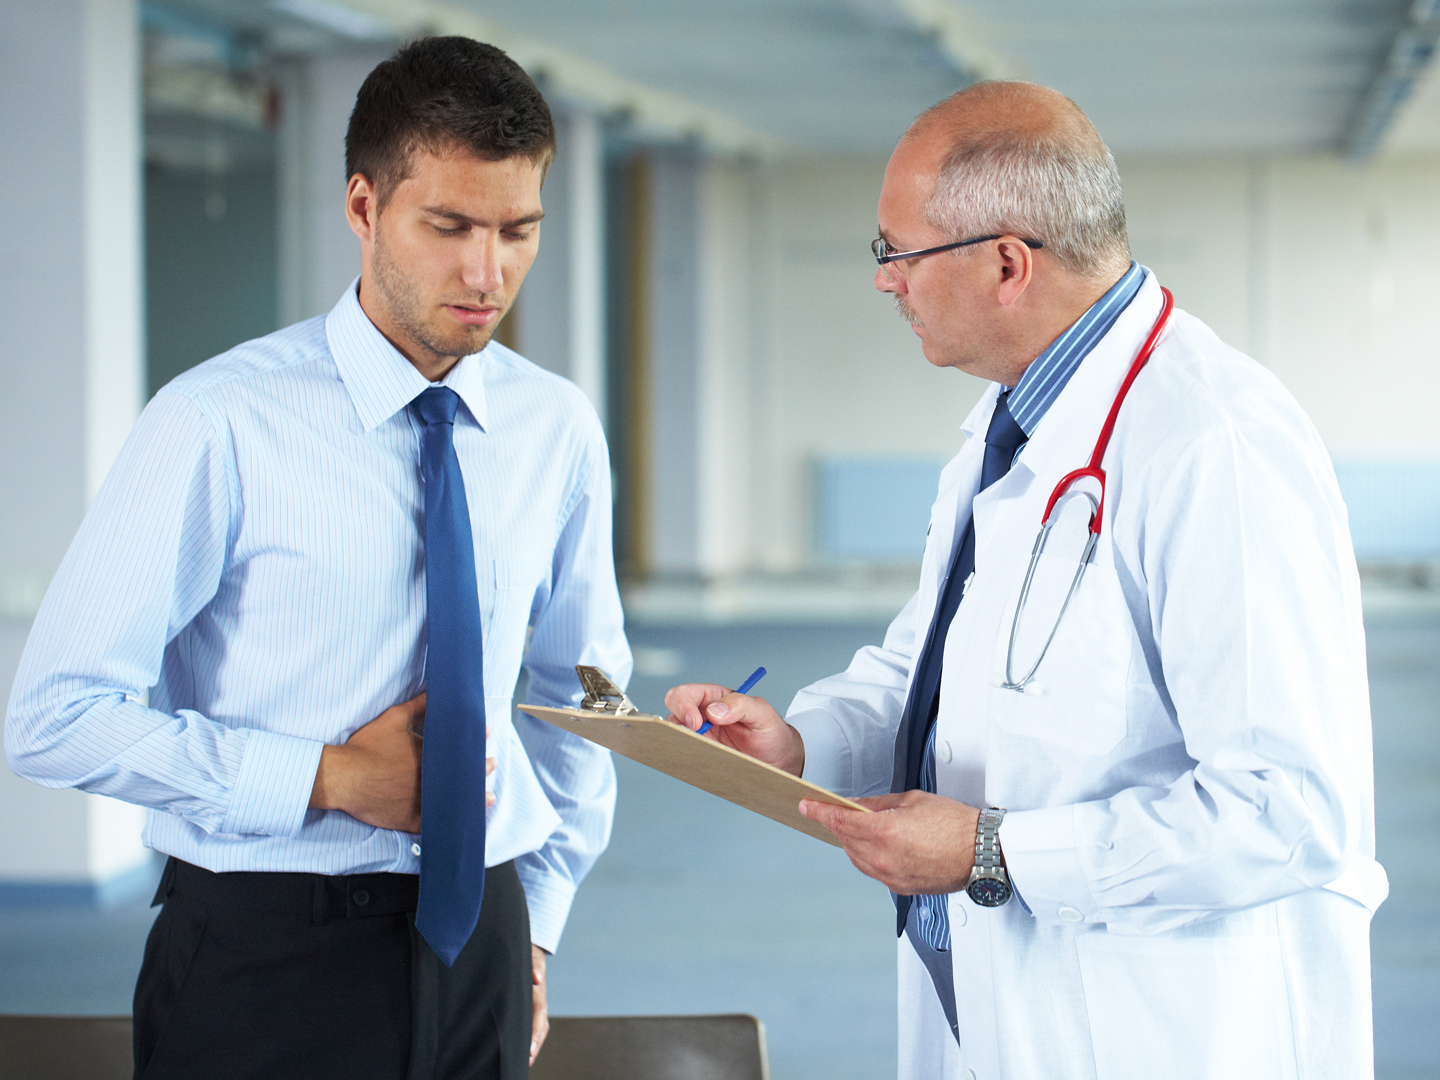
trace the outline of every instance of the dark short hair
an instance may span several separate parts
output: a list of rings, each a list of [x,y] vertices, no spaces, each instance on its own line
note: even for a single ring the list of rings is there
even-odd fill
[[[410,42],[377,66],[367,77],[359,91],[346,134],[346,179],[360,173],[374,185],[381,207],[409,173],[412,157],[418,150],[444,154],[458,148],[490,162],[525,156],[546,170],[555,153],[555,133],[551,113],[541,93],[526,72],[500,49],[463,36],[426,37]]]

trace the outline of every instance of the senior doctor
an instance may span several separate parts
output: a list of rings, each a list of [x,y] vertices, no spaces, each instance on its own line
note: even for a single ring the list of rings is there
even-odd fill
[[[1118,172],[1095,128],[1068,98],[1035,85],[992,82],[955,94],[915,121],[889,161],[879,205],[876,289],[892,294],[931,362],[994,381],[962,426],[968,441],[941,475],[918,590],[878,645],[860,650],[846,671],[801,691],[784,721],[764,700],[697,683],[672,689],[666,705],[691,728],[710,718],[713,738],[865,803],[868,814],[807,801],[802,809],[837,835],[854,864],[897,894],[901,1077],[1029,1080],[1257,1077],[1349,1080],[1373,1075],[1368,928],[1389,887],[1374,857],[1372,751],[1359,585],[1346,516],[1329,458],[1313,426],[1278,380],[1169,302],[1154,275],[1130,260]],[[1102,441],[1107,418],[1150,339],[1154,345]],[[1058,490],[1043,551],[1036,554],[1037,531]],[[1060,484],[1096,456],[1099,469]]]

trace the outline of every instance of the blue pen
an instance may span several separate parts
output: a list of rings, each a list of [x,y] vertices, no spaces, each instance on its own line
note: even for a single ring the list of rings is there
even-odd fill
[[[767,672],[763,666],[757,668],[741,685],[734,693],[745,694],[755,686]],[[705,720],[696,733],[702,735],[709,731],[712,726],[709,720]]]

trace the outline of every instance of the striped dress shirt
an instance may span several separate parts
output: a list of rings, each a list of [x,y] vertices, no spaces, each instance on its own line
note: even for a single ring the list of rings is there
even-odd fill
[[[1148,271],[1133,261],[1126,273],[1093,305],[1034,360],[1008,395],[1007,404],[1012,416],[1028,437],[1032,436],[1046,413],[1085,358],[1111,328],[1139,291]],[[921,938],[934,950],[947,952],[951,943],[947,899],[945,895],[921,895],[915,897],[917,925]],[[933,793],[937,790],[936,760],[936,721],[929,730],[920,772],[920,789]],[[1017,460],[1024,453],[1023,443],[1016,451]],[[1017,888],[1016,896],[1024,907]]]
[[[353,284],[331,313],[241,345],[179,376],[149,403],[93,503],[36,616],[10,698],[5,736],[13,771],[48,787],[76,787],[149,807],[145,844],[213,871],[419,872],[419,837],[369,826],[342,812],[307,808],[321,751],[425,688],[426,626],[419,427],[407,404],[430,385],[363,314]],[[532,702],[569,707],[581,697],[574,664],[598,664],[624,686],[632,666],[613,569],[609,457],[597,416],[577,388],[494,342],[456,364],[444,381],[462,400],[453,435],[470,509],[483,640],[483,673],[497,803],[487,814],[487,866],[515,859],[527,894],[534,943],[555,949],[577,885],[609,841],[616,781],[608,752],[535,720],[512,716],[512,695],[523,664]]]

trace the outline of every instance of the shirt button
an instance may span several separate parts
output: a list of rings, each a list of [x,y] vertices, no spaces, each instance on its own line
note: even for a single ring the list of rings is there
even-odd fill
[[[412,843],[411,848],[412,854],[417,857],[421,855],[421,845],[417,843]]]
[[[919,911],[918,916],[921,921],[928,921],[931,917],[931,910],[922,906]]]
[[[1059,909],[1058,914],[1061,919],[1067,922],[1073,923],[1077,923],[1082,921],[1084,917],[1080,911],[1072,907],[1065,906]]]
[[[369,903],[371,898],[367,890],[361,889],[355,891],[351,897],[355,905],[363,907]]]
[[[944,764],[950,763],[953,755],[951,745],[946,741],[943,740],[939,742],[937,749],[937,755],[940,762]]]

